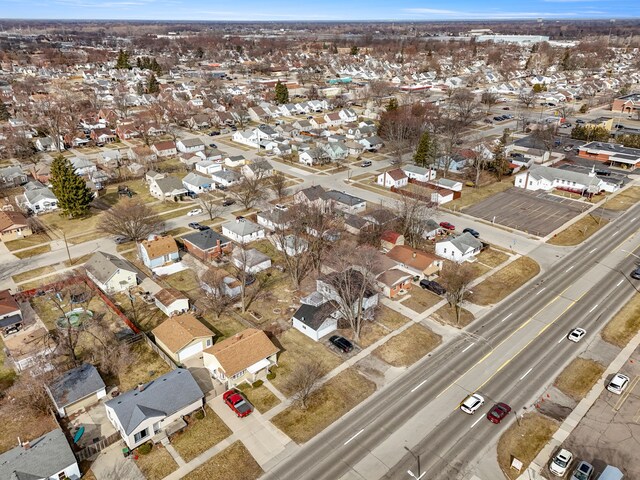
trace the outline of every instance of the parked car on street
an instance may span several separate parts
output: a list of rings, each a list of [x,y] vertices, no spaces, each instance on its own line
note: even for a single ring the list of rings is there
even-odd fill
[[[363,161],[360,166],[363,167],[368,167],[372,165],[372,162],[367,160],[365,161]]]
[[[631,272],[630,277],[637,280],[640,280],[640,267]]]
[[[225,199],[222,203],[222,205],[223,207],[230,206],[234,204],[235,204],[235,200],[231,199]]]
[[[487,419],[491,421],[491,422],[495,424],[499,424],[511,411],[511,407],[506,404],[501,402],[494,405],[487,415]]]
[[[188,228],[189,227],[193,229],[198,229],[202,226],[197,222],[192,222],[188,224]]]
[[[452,224],[448,222],[441,222],[440,221],[439,226],[447,230],[455,230],[455,226]]]
[[[329,342],[332,344],[344,353],[350,353],[353,349],[353,345],[350,341],[345,338],[341,336],[335,335],[329,338]]]
[[[468,233],[475,237],[475,238],[479,238],[480,234],[475,230],[471,228],[465,228],[463,231],[463,233]]]
[[[620,395],[624,390],[630,381],[629,377],[621,373],[617,373],[611,380],[607,386],[607,390],[615,394]]]
[[[557,476],[564,476],[570,465],[573,459],[573,456],[571,452],[565,449],[561,449],[554,457],[549,467],[551,473]]]
[[[249,415],[253,410],[252,405],[246,400],[242,394],[235,390],[229,390],[223,394],[223,398],[224,402],[228,405],[231,410],[235,412],[237,416],[241,418]]]
[[[460,409],[464,412],[468,414],[472,415],[483,405],[485,400],[480,394],[474,393],[465,399],[461,405],[460,404]]]
[[[434,281],[424,279],[419,282],[420,287],[426,290],[429,290],[438,295],[443,295],[446,293],[446,289],[443,287],[438,283]]]
[[[203,213],[203,210],[200,208],[190,210],[187,214],[187,216],[194,216],[199,215]]]
[[[200,225],[196,228],[200,231],[208,230],[211,228],[208,226],[204,225]]]

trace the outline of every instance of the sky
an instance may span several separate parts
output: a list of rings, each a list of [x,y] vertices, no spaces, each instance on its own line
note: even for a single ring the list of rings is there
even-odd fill
[[[105,0],[0,0],[0,18],[45,19],[195,20],[204,21],[291,21],[298,20],[321,21],[358,20],[378,20],[417,21],[452,20],[567,19],[596,18],[603,19],[640,17],[640,0],[529,0],[525,1],[503,0],[450,0],[446,1],[386,0],[324,0],[320,1],[272,0]]]

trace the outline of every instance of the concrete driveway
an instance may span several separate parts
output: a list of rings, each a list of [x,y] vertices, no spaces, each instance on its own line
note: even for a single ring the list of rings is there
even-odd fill
[[[249,416],[242,418],[238,418],[235,414],[223,401],[221,395],[207,402],[212,409],[244,444],[259,465],[263,466],[276,456],[283,452],[288,444],[292,443],[291,439],[279,430],[259,413],[256,409]]]
[[[124,458],[122,452],[124,442],[117,442],[100,452],[98,456],[91,466],[91,469],[97,480],[111,480],[116,479],[139,480],[147,480],[142,473],[131,456]]]
[[[99,439],[108,437],[116,432],[115,428],[107,418],[106,411],[103,403],[101,402],[74,417],[70,424],[72,432],[77,428],[84,427],[85,431],[78,444],[82,448],[93,444]]]

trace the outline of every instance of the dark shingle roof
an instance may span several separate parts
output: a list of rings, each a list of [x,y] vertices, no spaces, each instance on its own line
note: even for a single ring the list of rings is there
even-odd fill
[[[106,387],[97,370],[93,365],[87,364],[83,365],[68,371],[63,374],[51,383],[47,387],[57,407],[62,408],[99,391]]]
[[[211,229],[207,230],[199,231],[182,237],[182,241],[187,241],[201,250],[205,251],[216,247],[218,239],[222,246],[229,244],[232,240],[218,233]]]

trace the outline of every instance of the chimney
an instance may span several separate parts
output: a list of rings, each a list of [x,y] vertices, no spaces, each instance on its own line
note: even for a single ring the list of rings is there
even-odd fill
[[[136,388],[140,392],[144,391],[145,385],[144,383],[139,383]]]
[[[219,238],[216,242],[216,250],[217,252],[221,252],[221,242]]]

